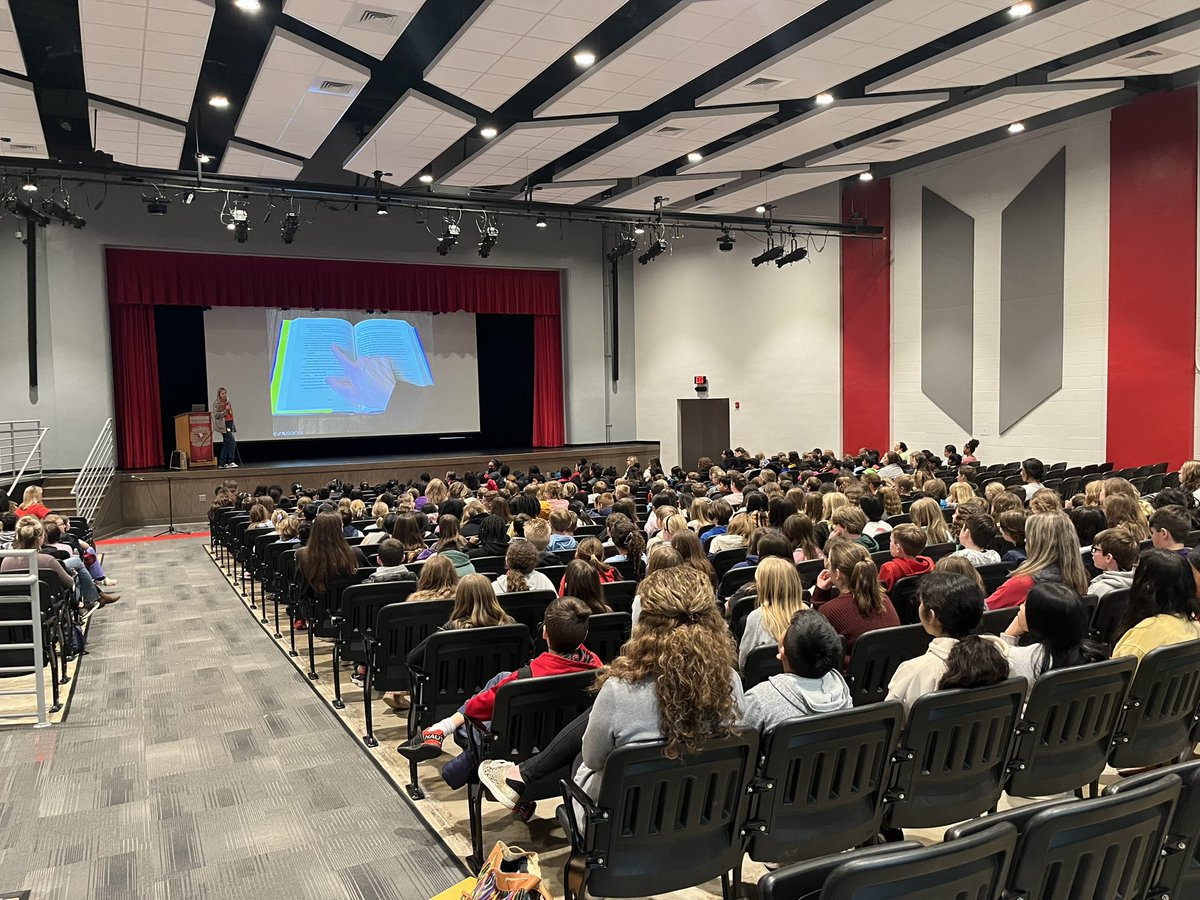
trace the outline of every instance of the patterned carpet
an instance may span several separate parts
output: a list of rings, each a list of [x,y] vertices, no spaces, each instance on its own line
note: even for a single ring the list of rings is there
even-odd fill
[[[324,704],[235,599],[196,539],[107,547],[107,568],[121,580],[121,602],[96,614],[66,722],[39,731],[20,724],[0,728],[0,892],[30,890],[36,900],[159,898],[356,898],[360,900],[423,900],[457,883],[465,874]]]

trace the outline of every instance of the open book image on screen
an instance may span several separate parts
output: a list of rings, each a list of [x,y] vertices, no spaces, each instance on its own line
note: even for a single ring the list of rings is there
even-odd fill
[[[273,415],[298,415],[382,413],[386,409],[393,379],[420,387],[434,385],[430,365],[417,329],[408,322],[397,319],[368,319],[353,325],[342,318],[301,317],[282,321],[271,378],[271,406]]]

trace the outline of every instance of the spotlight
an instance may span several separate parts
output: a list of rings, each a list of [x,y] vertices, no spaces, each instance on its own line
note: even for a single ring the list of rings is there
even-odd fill
[[[483,138],[489,140],[496,137],[499,131],[494,127],[490,126],[487,126],[481,129],[480,134]]]
[[[545,214],[539,214],[535,221],[535,226],[539,228],[544,228],[548,227],[548,223]]]
[[[766,205],[759,205],[755,207],[755,212],[759,214],[764,214],[767,210]]]
[[[195,198],[195,191],[188,191],[184,194],[183,201],[185,205],[191,205]]]
[[[32,175],[26,178],[26,179],[22,185],[22,190],[31,193],[38,191],[38,187]]]
[[[389,210],[387,204],[381,201],[376,206],[376,212],[377,216],[386,216],[389,214]]]
[[[234,5],[242,10],[250,12],[257,12],[261,7],[260,0],[234,0]]]
[[[573,58],[576,64],[582,67],[589,67],[595,63],[596,59],[595,55],[588,51],[581,51],[576,53]]]
[[[1008,126],[1008,133],[1016,135],[1023,132],[1027,129],[1023,122],[1014,122]]]
[[[10,196],[4,203],[5,210],[12,214],[21,216],[27,220],[30,225],[45,227],[50,224],[50,218],[33,207],[29,201]]]
[[[784,255],[785,249],[782,245],[770,247],[762,253],[751,260],[753,266],[758,267],[765,263],[775,261]]]
[[[143,195],[142,199],[146,206],[146,210],[148,214],[156,216],[166,216],[171,200],[159,192],[153,195]],[[190,201],[185,200],[185,203]]]
[[[794,247],[790,252],[775,260],[777,267],[781,268],[786,265],[804,260],[808,255],[808,250],[805,246]]]
[[[820,93],[815,98],[816,105],[823,106],[831,105],[834,101],[834,96],[829,93]]]
[[[230,105],[229,99],[223,95],[214,95],[210,97],[208,102],[210,106],[220,109],[228,108]]]
[[[639,222],[635,224],[633,231],[634,234],[639,236],[645,233],[645,228],[643,224]]]
[[[423,173],[419,177],[419,181],[424,184],[430,184],[434,181],[433,175],[427,172]]]
[[[615,261],[633,252],[637,249],[637,240],[630,234],[623,232],[620,236],[617,243],[607,255],[609,261]]]
[[[213,159],[213,157],[206,153],[197,153],[195,156],[196,161],[202,165],[210,163]]]
[[[729,252],[733,250],[736,239],[732,237],[728,229],[724,229],[722,235],[718,240],[718,247],[721,252]]]
[[[299,214],[295,211],[289,211],[284,215],[281,230],[281,238],[284,244],[292,244],[300,225],[300,219]]]
[[[65,200],[53,198],[46,198],[42,203],[42,209],[45,214],[65,225],[70,225],[77,229],[82,229],[86,224],[86,220],[76,215],[71,211],[69,198]]]
[[[662,238],[658,238],[650,243],[646,251],[638,257],[638,262],[643,265],[647,265],[650,262],[666,252],[669,246],[667,241]]]
[[[703,159],[703,155],[696,151],[694,151],[687,154],[687,159],[689,163],[698,163]]]
[[[497,226],[493,225],[488,225],[484,231],[482,239],[478,246],[478,253],[481,258],[488,258],[498,239],[499,231]]]
[[[460,226],[448,218],[444,218],[445,229],[442,234],[438,239],[438,243],[436,249],[438,254],[442,256],[446,256],[457,242],[459,236],[461,232]]]
[[[1026,16],[1033,12],[1033,4],[1029,2],[1019,2],[1012,5],[1008,11],[1011,17],[1018,18]]]
[[[235,242],[241,244],[247,242],[249,228],[248,223],[244,222],[234,223]]]
[[[248,207],[244,201],[235,201],[227,210],[222,212],[222,220],[226,222],[227,229],[234,231],[236,243],[246,243],[248,239],[248,233],[250,229]]]
[[[874,175],[869,171],[860,173],[859,178],[860,182],[870,182],[874,180]]]

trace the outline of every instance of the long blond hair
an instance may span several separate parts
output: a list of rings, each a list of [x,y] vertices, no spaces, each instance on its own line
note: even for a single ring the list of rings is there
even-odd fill
[[[840,538],[830,542],[826,549],[827,567],[830,571],[837,571],[843,575],[860,614],[864,618],[869,618],[885,612],[886,594],[878,578],[878,571],[866,549],[860,544],[847,538]]]
[[[514,622],[503,610],[488,578],[480,574],[470,574],[461,578],[454,593],[454,604],[448,625],[454,629],[494,626]]]
[[[649,574],[638,586],[642,612],[630,638],[617,658],[596,679],[597,690],[612,677],[630,685],[653,679],[661,726],[666,742],[664,754],[668,759],[699,750],[707,740],[734,735],[738,716],[733,696],[733,671],[736,664],[736,648],[728,628],[718,609],[712,584],[703,574],[687,566],[675,566]]]
[[[845,494],[837,491],[833,491],[823,495],[822,500],[822,519],[826,521],[830,520],[832,514],[835,510],[849,504],[849,499]]]
[[[1148,519],[1141,507],[1139,502],[1122,493],[1106,494],[1101,504],[1101,508],[1104,513],[1109,528],[1121,526],[1126,526],[1134,532],[1139,540],[1149,539],[1151,535]]]
[[[778,642],[782,639],[796,613],[808,608],[808,594],[794,565],[788,561],[775,557],[768,557],[758,562],[755,572],[757,606],[761,609],[762,623],[767,632]]]
[[[1069,517],[1062,513],[1035,513],[1025,519],[1025,531],[1027,559],[1013,572],[1011,577],[1032,576],[1049,568],[1057,567],[1061,574],[1063,583],[1080,594],[1086,593],[1088,584],[1077,533]]]
[[[951,542],[952,538],[944,519],[940,505],[931,498],[921,498],[913,503],[909,511],[911,522],[925,528],[929,544]]]

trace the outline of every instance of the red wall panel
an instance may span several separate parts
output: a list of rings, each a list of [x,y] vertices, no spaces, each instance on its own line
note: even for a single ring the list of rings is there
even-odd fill
[[[842,451],[855,454],[860,447],[872,447],[884,451],[890,448],[890,320],[891,252],[890,240],[847,238],[841,242]],[[851,181],[844,184],[842,196],[842,217],[845,222],[853,215],[864,216],[869,224],[885,226],[890,237],[890,181],[883,179],[870,182]]]
[[[1174,468],[1193,456],[1197,280],[1197,93],[1195,88],[1147,95],[1113,112],[1111,121],[1109,339],[1107,417],[1107,456],[1118,468],[1165,460]]]

